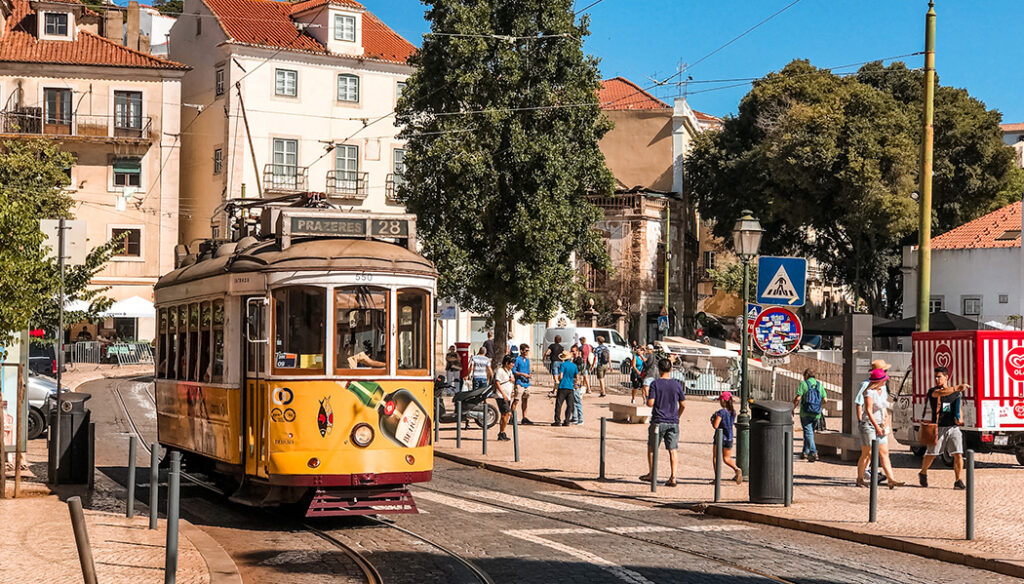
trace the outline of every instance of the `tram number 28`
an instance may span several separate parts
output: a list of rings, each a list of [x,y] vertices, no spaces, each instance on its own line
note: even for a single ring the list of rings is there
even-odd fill
[[[387,236],[404,236],[408,235],[408,222],[401,220],[374,220],[374,235]]]

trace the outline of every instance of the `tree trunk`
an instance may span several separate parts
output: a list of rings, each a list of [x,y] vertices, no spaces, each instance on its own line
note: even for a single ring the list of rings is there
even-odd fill
[[[494,325],[493,329],[494,333],[493,345],[492,366],[496,371],[501,365],[502,360],[507,352],[508,330],[508,304],[504,301],[497,301],[495,305],[493,316]]]

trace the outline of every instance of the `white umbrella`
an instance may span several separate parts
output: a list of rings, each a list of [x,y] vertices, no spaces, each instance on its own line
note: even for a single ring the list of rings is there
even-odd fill
[[[89,302],[80,299],[78,300],[68,301],[65,303],[64,310],[67,312],[84,312],[89,310],[90,306]]]
[[[134,296],[128,299],[116,302],[106,311],[100,315],[109,318],[155,318],[155,311],[153,303],[138,296]]]

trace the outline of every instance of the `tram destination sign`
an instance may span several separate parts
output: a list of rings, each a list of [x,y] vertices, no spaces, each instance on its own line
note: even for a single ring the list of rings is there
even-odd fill
[[[291,236],[300,235],[348,237],[366,237],[369,222],[370,235],[376,237],[394,237],[401,238],[409,236],[409,221],[402,219],[386,218],[382,219],[350,218],[337,218],[310,216],[290,216],[290,232]]]

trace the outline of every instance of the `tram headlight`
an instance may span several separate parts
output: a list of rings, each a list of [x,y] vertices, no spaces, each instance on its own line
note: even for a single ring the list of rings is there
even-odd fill
[[[352,431],[350,436],[354,444],[360,447],[366,447],[374,440],[374,430],[368,423],[360,423],[355,426]]]

